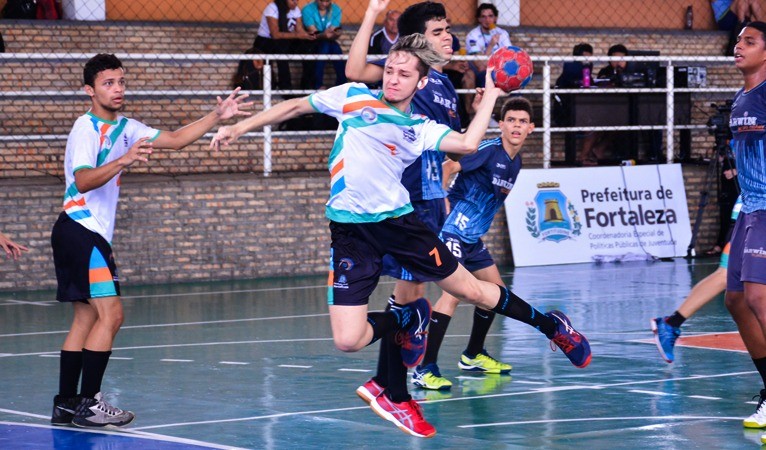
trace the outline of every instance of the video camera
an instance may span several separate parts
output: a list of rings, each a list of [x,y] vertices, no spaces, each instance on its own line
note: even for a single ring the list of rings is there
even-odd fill
[[[721,151],[726,149],[729,140],[733,138],[729,124],[733,101],[727,100],[724,105],[719,105],[712,102],[711,107],[715,108],[716,113],[709,118],[707,125],[709,134],[715,137],[716,143],[716,147]]]

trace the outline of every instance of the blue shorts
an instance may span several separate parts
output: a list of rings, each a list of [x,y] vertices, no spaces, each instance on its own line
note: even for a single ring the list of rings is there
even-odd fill
[[[447,217],[445,199],[440,199],[424,200],[412,202],[415,214],[420,221],[430,230],[435,234],[439,233]],[[416,282],[424,282],[429,280],[422,280],[403,267],[390,255],[383,256],[383,266],[382,275],[386,275],[401,280]]]
[[[736,222],[732,237],[727,274],[727,291],[744,292],[744,282],[750,282],[762,284],[766,284],[766,210],[760,210],[748,214],[741,212]]]
[[[469,243],[462,241],[458,235],[450,233],[442,232],[439,237],[463,266],[471,272],[474,272],[494,265],[495,264],[487,248],[481,239],[474,243]]]
[[[373,223],[362,223],[358,224],[331,222],[331,265],[328,280],[328,305],[366,305],[377,284],[382,272],[382,259],[385,254],[390,255],[403,265],[406,270],[424,281],[437,281],[448,277],[457,270],[459,263],[442,241],[417,218],[413,212],[403,216]]]

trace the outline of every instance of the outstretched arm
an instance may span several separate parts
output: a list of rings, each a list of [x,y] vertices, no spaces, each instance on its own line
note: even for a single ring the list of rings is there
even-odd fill
[[[5,251],[8,258],[12,258],[16,261],[21,255],[21,251],[28,251],[28,248],[14,242],[4,234],[0,232],[0,247]]]
[[[227,126],[221,127],[213,138],[210,145],[210,149],[220,150],[221,145],[225,146],[232,143],[243,134],[251,130],[265,126],[277,124],[299,116],[311,113],[315,111],[308,99],[310,97],[302,97],[289,100],[282,102],[271,108],[237,123],[231,126]]]
[[[157,139],[153,142],[153,146],[157,148],[164,148],[179,149],[184,147],[197,140],[221,121],[237,116],[248,116],[252,113],[246,111],[246,109],[252,106],[254,102],[243,102],[248,96],[248,94],[239,95],[240,88],[237,88],[224,100],[217,96],[217,105],[215,109],[200,119],[175,131],[165,131],[161,133]]]
[[[383,71],[382,67],[367,62],[368,49],[370,40],[377,16],[387,8],[389,0],[370,0],[362,22],[349,50],[349,57],[346,64],[346,75],[348,79],[361,82],[370,83],[375,83],[382,79]]]
[[[503,92],[499,88],[495,87],[491,77],[491,70],[488,70],[486,77],[486,87],[483,92],[477,89],[477,97],[482,97],[476,110],[476,114],[470,124],[465,133],[451,132],[445,136],[440,145],[439,150],[448,154],[469,154],[476,151],[486,132],[495,104],[497,100]]]

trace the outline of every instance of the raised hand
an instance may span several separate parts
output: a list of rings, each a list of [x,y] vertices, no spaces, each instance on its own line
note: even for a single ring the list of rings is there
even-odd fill
[[[216,134],[211,141],[209,148],[212,150],[218,151],[222,149],[220,147],[229,145],[235,141],[240,135],[233,126],[224,126],[220,127]]]
[[[379,14],[385,11],[388,7],[390,0],[370,0],[368,6],[368,11],[374,12],[375,14]]]
[[[130,166],[137,161],[148,162],[150,156],[153,152],[153,144],[149,142],[149,138],[145,137],[140,139],[135,143],[131,147],[126,154],[122,156],[122,160],[124,161],[126,166]]]
[[[248,116],[252,114],[246,110],[252,106],[254,102],[243,102],[248,96],[248,94],[239,95],[240,88],[238,87],[223,101],[219,95],[217,98],[216,114],[220,120],[225,120],[235,116]]]

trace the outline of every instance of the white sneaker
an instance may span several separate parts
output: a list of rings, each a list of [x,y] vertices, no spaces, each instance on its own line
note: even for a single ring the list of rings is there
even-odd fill
[[[762,389],[760,392],[758,403],[755,413],[750,416],[743,421],[744,427],[749,428],[766,428],[766,389]]]
[[[79,427],[90,428],[117,427],[121,427],[129,424],[134,420],[135,414],[129,411],[124,411],[108,403],[103,399],[103,395],[99,392],[92,398],[82,398],[76,409],[71,423]]]

